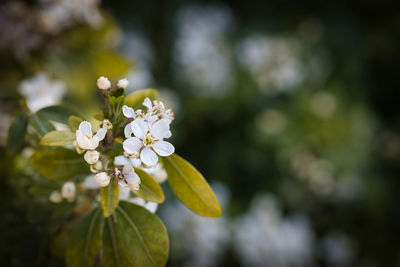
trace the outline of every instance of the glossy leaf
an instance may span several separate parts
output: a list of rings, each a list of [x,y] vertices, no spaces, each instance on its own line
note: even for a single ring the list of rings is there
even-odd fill
[[[112,182],[107,186],[101,188],[100,197],[101,195],[101,204],[103,209],[103,213],[104,217],[107,217],[114,213],[114,211],[118,205],[119,201],[119,196],[120,192],[119,185]]]
[[[165,266],[168,257],[169,249],[169,243],[167,231],[159,218],[155,215],[144,208],[131,203],[122,201],[113,216],[108,218],[104,228],[103,249],[103,255],[102,266],[131,266],[135,267],[150,266]]]
[[[64,181],[69,179],[75,175],[81,173],[88,173],[88,167],[81,156],[74,151],[63,148],[56,148],[58,149],[37,152],[32,155],[31,160],[32,165],[40,174],[49,179],[57,181]]]
[[[51,131],[55,130],[55,127],[44,117],[37,114],[32,114],[29,118],[29,122],[30,124],[39,135],[41,137],[45,135],[47,133]]]
[[[153,177],[144,171],[140,169],[135,168],[135,171],[141,179],[140,188],[138,191],[133,191],[136,195],[148,201],[159,203],[162,203],[165,199],[164,194],[160,186]]]
[[[40,145],[49,146],[62,146],[71,144],[75,141],[76,137],[75,133],[68,131],[52,131],[43,136],[40,141]]]
[[[69,118],[71,115],[75,115],[79,116],[79,114],[74,110],[66,106],[58,105],[56,106],[52,106],[46,107],[38,111],[37,112],[38,115],[49,120],[50,120],[66,124],[70,123],[69,122]]]
[[[14,119],[9,129],[8,134],[7,146],[9,151],[12,153],[16,153],[20,151],[23,146],[25,142],[25,136],[27,131],[28,119],[28,115],[26,114],[22,114]]]
[[[142,90],[136,91],[131,93],[125,97],[125,104],[128,106],[135,108],[143,108],[142,104],[145,98],[148,97],[152,100],[159,98],[159,94],[158,94],[157,90],[153,89],[144,89]]]
[[[101,211],[98,207],[88,215],[74,226],[71,231],[67,248],[66,253],[66,260],[67,266],[72,267],[80,267],[95,266],[96,258],[100,251],[102,239],[101,236],[101,231],[102,223],[103,219],[101,215]]]
[[[73,115],[71,116],[70,116],[68,120],[70,128],[71,128],[71,131],[76,132],[77,129],[78,131],[79,125],[83,120],[81,118],[74,115]]]
[[[191,210],[199,215],[206,217],[218,217],[222,215],[222,210],[214,193],[200,172],[194,168],[191,164],[176,154],[172,154],[171,156],[162,158],[163,159],[164,167],[168,174],[168,181],[174,193],[180,201],[184,203]]]

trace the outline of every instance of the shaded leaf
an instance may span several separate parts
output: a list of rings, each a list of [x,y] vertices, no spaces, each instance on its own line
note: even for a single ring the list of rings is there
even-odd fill
[[[93,211],[87,216],[76,224],[73,227],[70,234],[69,239],[68,245],[66,251],[66,262],[67,266],[72,267],[80,267],[95,266],[96,258],[99,253],[101,245],[102,238],[101,237],[101,231],[102,223],[103,219],[101,215],[101,210],[98,208]]]
[[[52,106],[46,107],[38,111],[37,112],[38,115],[49,120],[50,120],[62,123],[68,125],[70,116],[73,115],[79,116],[79,114],[74,110],[66,106],[58,105],[54,106]]]
[[[10,127],[8,132],[8,136],[7,145],[8,149],[11,153],[15,153],[19,152],[22,148],[24,144],[25,140],[25,136],[27,131],[28,120],[28,116],[27,114],[23,114],[15,118]]]
[[[74,131],[78,130],[80,124],[83,120],[79,117],[74,115],[71,115],[68,120],[70,128],[71,128],[71,131],[76,132]]]
[[[180,201],[186,205],[191,210],[199,215],[207,217],[218,217],[222,215],[222,210],[214,193],[200,172],[195,169],[191,164],[176,154],[172,154],[171,156],[162,158],[163,160],[164,166],[168,174],[168,181],[174,193]]]
[[[112,182],[107,186],[106,187],[102,187],[100,192],[101,200],[101,204],[103,209],[103,213],[104,217],[107,217],[114,213],[114,211],[118,205],[119,201],[119,196],[120,192],[119,185]]]
[[[138,191],[133,191],[136,195],[148,201],[159,203],[162,203],[165,199],[164,194],[160,186],[153,177],[144,171],[140,169],[135,168],[135,171],[141,179],[140,188]]]
[[[145,98],[148,97],[152,100],[159,98],[159,95],[157,90],[153,89],[144,89],[142,90],[136,91],[131,93],[125,97],[125,105],[132,107],[135,109],[138,108],[142,108],[142,104]]]
[[[169,249],[169,243],[167,231],[159,218],[154,214],[144,208],[137,205],[122,201],[113,216],[109,217],[105,226],[103,242],[103,257],[102,266],[135,266],[139,267],[144,266],[165,266],[168,257]]]
[[[43,136],[40,141],[40,145],[49,146],[62,146],[72,144],[75,140],[76,138],[75,133],[68,131],[52,131]]]
[[[75,151],[62,148],[56,148],[58,149],[37,152],[32,155],[31,160],[32,165],[40,174],[49,179],[57,181],[64,181],[69,179],[75,175],[81,173],[88,173],[88,166],[84,161],[81,155],[78,155]]]
[[[55,130],[55,128],[48,120],[48,119],[40,115],[36,114],[32,114],[29,118],[29,122],[30,124],[35,130],[39,135],[41,137],[45,135],[47,133],[51,131]]]

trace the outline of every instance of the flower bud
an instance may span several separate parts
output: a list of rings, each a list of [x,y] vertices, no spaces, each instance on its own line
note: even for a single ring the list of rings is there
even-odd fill
[[[102,162],[101,161],[97,161],[97,162],[91,165],[90,164],[90,168],[91,172],[96,173],[102,170],[103,166]]]
[[[104,187],[109,185],[111,179],[109,175],[105,172],[99,172],[101,173],[97,173],[94,178],[95,181],[99,186]]]
[[[107,119],[104,119],[101,126],[102,128],[106,128],[108,130],[112,129],[113,127],[112,123]]]
[[[87,163],[93,165],[91,164],[95,164],[99,160],[100,154],[98,151],[94,150],[90,150],[85,153],[84,158]]]
[[[85,150],[81,149],[78,144],[76,140],[73,142],[73,145],[75,148],[78,154],[81,154],[85,152]]]
[[[76,187],[74,183],[72,182],[67,182],[62,185],[61,193],[62,197],[66,198],[70,202],[74,200],[76,192]]]
[[[99,77],[97,81],[97,85],[100,90],[108,90],[111,86],[111,82],[108,80],[109,79],[103,76],[102,76],[100,77]]]
[[[62,200],[62,196],[59,191],[54,191],[50,194],[49,199],[52,203],[60,203]]]
[[[119,80],[117,84],[118,87],[121,88],[125,88],[129,85],[129,81],[125,78],[120,80]]]

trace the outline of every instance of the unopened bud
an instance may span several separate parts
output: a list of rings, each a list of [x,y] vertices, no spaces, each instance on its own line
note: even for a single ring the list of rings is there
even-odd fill
[[[90,150],[85,153],[84,158],[87,163],[93,165],[91,164],[95,164],[98,161],[100,157],[100,153],[98,151],[94,150]]]
[[[97,161],[97,162],[91,165],[90,164],[90,168],[91,172],[96,173],[102,170],[103,166],[102,162],[101,161]]]
[[[109,185],[111,179],[109,175],[105,172],[99,172],[101,173],[97,173],[94,178],[95,181],[99,186],[104,187]]]
[[[103,76],[102,76],[100,77],[99,77],[97,81],[97,85],[100,90],[108,90],[111,86],[111,82],[108,80],[109,79]]]
[[[104,128],[106,128],[108,130],[113,128],[113,126],[111,122],[107,119],[103,120],[101,127]]]
[[[50,201],[54,203],[60,203],[62,200],[62,196],[60,192],[58,191],[54,191],[50,194],[49,199]]]
[[[125,78],[120,80],[119,80],[117,84],[118,87],[121,88],[127,88],[128,84],[129,86],[129,81]]]

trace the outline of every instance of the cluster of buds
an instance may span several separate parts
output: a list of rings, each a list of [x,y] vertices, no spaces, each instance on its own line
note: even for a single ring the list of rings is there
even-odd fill
[[[70,202],[74,201],[76,194],[76,187],[74,182],[67,182],[65,183],[64,183],[61,189],[61,193],[60,191],[54,191],[50,194],[49,199],[50,201],[54,203],[58,203],[62,202],[63,199],[65,199]]]
[[[99,89],[100,90],[104,92],[110,89],[111,89],[112,84],[111,83],[107,77],[102,76],[97,79],[97,86]],[[117,85],[118,88],[122,88],[126,89],[128,87],[129,83],[129,82],[126,78],[119,80],[116,85]]]

